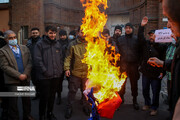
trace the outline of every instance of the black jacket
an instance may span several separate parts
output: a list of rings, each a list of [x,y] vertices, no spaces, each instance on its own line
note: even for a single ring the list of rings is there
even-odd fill
[[[118,50],[121,56],[120,59],[120,63],[122,64],[129,63],[133,63],[138,64],[140,59],[140,50],[139,45],[140,47],[137,37],[133,35],[133,33],[129,35],[124,35],[118,38],[118,41],[116,43]]]
[[[32,61],[33,66],[34,64],[34,51],[36,43],[41,40],[41,37],[36,37],[38,38],[34,39],[31,37],[32,38],[28,39],[26,47],[27,46],[29,48],[31,55]]]
[[[122,36],[118,36],[114,34],[111,38],[110,36],[109,43],[109,44],[113,44],[113,42],[117,42],[118,38]]]
[[[69,42],[68,38],[65,40],[61,40],[61,39],[57,41],[60,43],[60,44],[62,48],[63,60],[64,61],[64,60],[66,56],[67,49],[69,44]],[[63,63],[64,63],[64,62],[63,62]]]
[[[2,70],[0,68],[0,92],[2,92],[4,88],[4,74]],[[0,35],[0,48],[4,47],[7,43],[6,42],[3,38],[2,39]]]
[[[176,104],[180,96],[180,39],[179,39],[177,44],[176,49],[173,60],[166,60],[164,63],[164,70],[171,71],[172,79],[171,77],[170,96],[170,108],[173,112],[174,111]]]
[[[159,77],[160,73],[163,73],[163,69],[162,68],[154,67],[147,63],[148,59],[152,57],[156,57],[160,59],[161,60],[165,60],[167,46],[168,45],[159,43],[151,42],[150,41],[145,39],[144,34],[144,27],[139,26],[138,34],[138,38],[140,45],[141,43],[142,53],[142,62],[140,68],[140,70],[145,76],[156,79]]]
[[[59,78],[61,76],[63,69],[62,52],[62,48],[59,42],[56,41],[58,40],[51,40],[47,37],[44,37],[43,39],[36,44],[35,49],[36,52],[34,53],[35,59],[35,65],[39,72],[39,79],[46,79]]]

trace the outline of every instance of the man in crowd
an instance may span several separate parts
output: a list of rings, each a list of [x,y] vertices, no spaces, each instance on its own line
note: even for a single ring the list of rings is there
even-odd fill
[[[109,43],[110,44],[114,44],[111,42],[115,41],[113,42],[117,42],[118,38],[121,37],[122,31],[122,27],[118,25],[116,27],[115,25],[114,33],[113,37],[110,38]]]
[[[31,65],[32,67],[31,60],[31,56],[29,50],[26,46],[20,45],[18,45],[16,35],[13,31],[9,30],[4,33],[4,37],[7,43],[4,47],[0,49],[0,68],[3,70],[4,74],[5,84],[8,89],[8,92],[16,92],[17,88],[17,86],[28,86],[30,85],[30,81]],[[10,97],[9,100],[8,105],[9,103],[8,110],[8,120],[19,120],[18,109],[17,107],[18,97]],[[31,104],[30,97],[22,97],[23,109],[23,120],[34,120],[30,114],[31,112]]]
[[[7,120],[8,118],[7,119],[8,114],[7,116],[8,110],[8,99],[4,97],[0,98],[0,99],[2,102],[1,101],[1,106],[3,110],[1,114],[2,117],[0,118],[3,120]],[[0,68],[0,92],[5,92],[6,90],[5,85],[4,81],[5,83],[4,78],[4,74],[2,70]],[[0,32],[0,48],[4,47],[7,43],[6,42],[4,39],[4,34],[1,30]]]
[[[77,31],[73,30],[69,33],[68,40],[69,38],[69,42],[71,42],[75,40],[76,38],[76,32]]]
[[[36,88],[36,97],[32,99],[35,100],[38,98],[39,98],[39,82],[37,74],[38,76],[38,72],[35,67],[34,62],[34,54],[35,50],[34,49],[37,42],[41,40],[39,29],[40,28],[32,28],[31,31],[31,36],[27,43],[27,45],[26,45],[29,49],[31,54],[32,60],[32,67],[31,76],[32,82]]]
[[[59,37],[60,39],[58,41],[60,44],[62,48],[62,52],[63,58],[62,57],[63,61],[63,65],[64,64],[64,60],[66,55],[65,53],[66,53],[69,42],[67,36],[67,32],[64,30],[60,30],[59,33]],[[62,85],[64,78],[65,71],[64,71],[61,77],[60,78],[60,79],[57,92],[58,95],[57,102],[58,105],[61,104],[61,99]]]
[[[81,88],[83,92],[85,89],[85,84],[87,80],[88,66],[84,63],[82,63],[82,59],[84,58],[84,55],[86,51],[86,44],[85,37],[79,27],[78,32],[78,36],[76,40],[71,42],[68,49],[64,64],[64,70],[66,71],[65,73],[67,77],[70,77],[69,86],[68,98],[68,102],[66,110],[65,117],[67,119],[71,118],[72,114],[72,105],[75,99],[76,91],[77,93],[78,88]],[[83,109],[84,113],[88,116],[90,115],[90,108],[89,104],[84,95],[83,96]],[[71,70],[70,72],[70,68],[72,68]],[[71,64],[72,63],[74,64]]]
[[[149,59],[148,63],[154,66],[154,65],[158,67],[162,67],[166,70],[171,71],[171,79],[172,77],[171,84],[170,101],[171,107],[170,105],[171,115],[171,119],[174,113],[174,115],[174,116],[173,120],[179,120],[179,115],[178,117],[180,110],[180,104],[177,104],[177,107],[176,104],[180,96],[180,60],[180,40],[177,39],[176,44],[176,50],[174,55],[173,60],[168,60],[164,61],[160,60],[159,59],[154,57]],[[171,27],[172,31],[175,35],[176,37],[180,37],[180,15],[178,11],[180,10],[180,1],[178,0],[160,0],[162,3],[163,10],[163,14],[168,17]],[[176,106],[175,115],[174,112],[175,106]]]
[[[140,70],[142,73],[142,80],[143,96],[145,101],[145,105],[143,106],[142,110],[146,111],[150,109],[151,108],[150,116],[151,115],[153,116],[157,114],[157,110],[159,106],[159,95],[161,87],[161,80],[163,76],[163,68],[153,67],[147,63],[147,62],[150,57],[156,57],[162,60],[166,59],[165,58],[166,48],[167,48],[166,44],[155,43],[155,30],[151,30],[148,34],[149,36],[149,40],[146,40],[144,36],[144,29],[148,22],[148,18],[146,17],[145,16],[142,20],[141,24],[139,27],[138,34],[138,38],[140,45],[141,43],[143,53],[142,54],[142,61],[141,65]],[[153,96],[152,101],[151,103],[150,91],[150,87],[151,85]]]
[[[120,69],[121,73],[126,72],[128,77],[129,77],[131,85],[131,90],[133,98],[133,105],[134,109],[138,110],[139,108],[139,106],[137,102],[138,90],[138,85],[137,83],[139,79],[140,75],[138,70],[140,58],[140,45],[136,36],[134,34],[133,36],[134,29],[132,24],[131,23],[127,23],[125,26],[125,35],[122,36],[118,38],[117,45],[116,43],[119,52],[121,56],[120,59]],[[127,82],[125,82],[121,89],[120,94],[121,97],[124,103],[124,101],[125,87],[126,83]]]
[[[104,29],[102,33],[103,36],[102,36],[109,44],[110,35],[110,31],[108,29]]]
[[[55,101],[55,95],[57,91],[58,84],[63,72],[63,65],[62,56],[63,58],[62,52],[62,48],[60,44],[56,39],[56,34],[57,30],[56,27],[51,26],[47,26],[45,29],[46,35],[43,39],[36,44],[35,49],[36,52],[34,53],[35,57],[35,64],[37,71],[38,69],[38,73],[40,84],[40,92],[39,111],[39,120],[45,120],[46,118],[46,111],[47,113],[47,119],[50,120],[56,120],[56,118],[53,113],[54,99]]]

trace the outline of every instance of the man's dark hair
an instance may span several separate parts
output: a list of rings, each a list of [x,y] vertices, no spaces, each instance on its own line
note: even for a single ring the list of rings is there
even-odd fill
[[[59,36],[67,35],[67,32],[65,30],[61,29],[59,32]]]
[[[49,32],[49,30],[54,31],[52,32],[57,32],[57,28],[53,26],[48,26],[45,28],[45,32]]]
[[[39,31],[39,30],[40,29],[35,27],[30,30],[32,31],[36,30]]]
[[[110,35],[110,33],[109,29],[104,29],[102,33],[102,35],[105,35],[106,34]]]

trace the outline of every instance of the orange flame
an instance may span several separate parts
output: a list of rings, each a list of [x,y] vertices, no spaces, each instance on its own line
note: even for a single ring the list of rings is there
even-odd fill
[[[111,47],[111,53],[108,53],[106,50],[108,46],[106,41],[101,37],[99,33],[102,32],[105,25],[107,21],[107,15],[103,12],[100,11],[100,8],[103,8],[105,11],[107,8],[107,0],[81,0],[82,3],[85,8],[85,16],[83,19],[83,24],[81,25],[81,29],[84,34],[85,34],[86,38],[85,38],[88,43],[86,48],[87,52],[85,53],[85,57],[82,61],[88,65],[88,76],[87,76],[89,80],[86,85],[86,89],[93,87],[98,88],[96,93],[94,93],[94,95],[100,103],[108,99],[110,100],[111,99],[116,96],[116,92],[118,92],[125,81],[126,77],[125,73],[121,74],[118,66],[117,68],[116,66],[118,59],[119,61],[120,55],[115,53],[115,47]]]

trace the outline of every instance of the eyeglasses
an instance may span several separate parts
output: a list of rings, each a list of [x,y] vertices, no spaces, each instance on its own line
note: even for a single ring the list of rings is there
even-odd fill
[[[12,40],[18,38],[15,36],[13,37],[8,37],[9,40]]]

